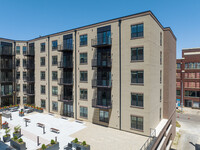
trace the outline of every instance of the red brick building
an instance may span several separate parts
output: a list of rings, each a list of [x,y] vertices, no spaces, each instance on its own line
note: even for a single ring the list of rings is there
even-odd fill
[[[189,49],[183,49],[182,52],[182,59],[177,59],[177,64],[176,69],[177,67],[176,76],[176,83],[177,103],[180,107],[181,106],[182,98],[183,96],[183,106],[185,107],[189,107],[200,108],[200,48],[193,48]],[[183,94],[182,92],[183,90]]]

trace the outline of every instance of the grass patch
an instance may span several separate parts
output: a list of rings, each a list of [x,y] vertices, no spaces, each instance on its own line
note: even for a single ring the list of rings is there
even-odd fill
[[[184,113],[182,111],[178,109],[178,110],[175,111],[178,113]]]
[[[176,127],[180,128],[181,126],[177,120],[176,123]]]

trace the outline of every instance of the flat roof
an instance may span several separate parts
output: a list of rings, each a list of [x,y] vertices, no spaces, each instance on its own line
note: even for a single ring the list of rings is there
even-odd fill
[[[148,137],[111,128],[98,125],[88,122],[81,122],[76,120],[72,118],[64,118],[58,115],[53,115],[46,113],[39,113],[35,112],[27,114],[23,117],[19,117],[19,111],[15,112],[12,112],[12,121],[8,118],[2,117],[2,122],[7,121],[12,133],[15,126],[20,125],[22,132],[23,136],[21,138],[26,142],[26,146],[28,150],[34,150],[38,148],[41,148],[42,144],[49,144],[51,140],[56,138],[59,143],[60,149],[64,149],[64,145],[65,146],[74,139],[77,138],[81,141],[86,141],[86,143],[90,145],[92,150],[100,150],[104,149],[114,150],[118,149],[122,150],[133,149],[140,149],[146,141]],[[41,123],[45,125],[45,134],[43,134],[43,129],[37,126],[37,123]],[[50,128],[55,128],[60,130],[60,133],[58,134],[50,131]],[[30,119],[30,122],[26,128],[24,118]],[[39,136],[41,145],[37,146],[37,136]],[[5,133],[4,129],[1,129],[0,132],[1,132],[0,137],[2,137]],[[8,144],[10,143],[5,143]]]
[[[176,38],[173,32],[170,27],[163,27],[163,26],[155,16],[150,10],[142,12],[141,12],[134,14],[129,15],[117,18],[111,19],[109,20],[96,23],[84,26],[71,29],[55,33],[43,36],[38,37],[30,40],[28,40],[27,41],[30,41],[28,42],[34,41],[38,39],[41,39],[54,36],[62,34],[69,33],[76,31],[85,29],[97,26],[106,24],[119,21],[120,20],[124,20],[132,18],[144,16],[149,15],[154,19],[161,28],[165,31],[167,30],[171,32],[171,33],[175,39],[176,41]],[[21,42],[26,42],[26,41],[27,40],[23,40],[17,40],[5,39],[7,40]],[[5,38],[0,38],[0,40],[3,39]]]

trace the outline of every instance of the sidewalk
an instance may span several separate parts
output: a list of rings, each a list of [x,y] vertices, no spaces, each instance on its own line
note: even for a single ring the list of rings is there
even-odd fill
[[[200,115],[200,109],[195,109],[184,107],[183,108],[183,114],[189,114],[196,115]],[[181,108],[180,107],[176,110],[180,112],[181,112]]]

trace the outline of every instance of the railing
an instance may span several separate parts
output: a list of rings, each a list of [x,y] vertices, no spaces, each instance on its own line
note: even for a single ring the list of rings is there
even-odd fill
[[[1,79],[0,82],[1,83],[13,82],[13,78],[3,78],[5,79]]]
[[[67,102],[73,102],[73,97],[71,96],[66,96],[62,94],[60,95],[58,95],[58,101]]]
[[[28,50],[24,53],[22,53],[26,56],[34,56],[35,54],[34,50]]]
[[[112,104],[110,99],[105,100],[105,102],[102,101],[104,100],[99,100],[96,98],[94,99],[92,99],[92,107],[106,109],[111,109],[112,108]]]
[[[24,67],[24,68],[29,69],[34,69],[34,62],[28,62]]]
[[[13,96],[13,93],[4,93],[0,92],[0,96],[2,97]]]
[[[0,48],[0,55],[14,55],[12,48],[13,47],[5,47],[3,48],[4,49]]]
[[[58,64],[58,68],[73,68],[73,63],[71,62],[65,62],[65,63],[62,61],[61,60]]]
[[[156,135],[156,130],[155,129],[151,129],[151,131],[152,131],[150,136],[140,149],[141,150],[151,150],[153,145],[155,142],[157,138]]]
[[[64,78],[65,79],[61,78],[60,77],[58,84],[59,84],[63,85],[61,84],[66,85],[72,85],[73,84],[73,80],[72,79],[68,79]]]
[[[25,77],[24,80],[26,82],[34,82],[35,81],[33,77]]]
[[[4,63],[0,65],[0,69],[14,69],[15,68],[14,64],[4,64]]]
[[[35,94],[34,90],[30,90],[28,89],[24,92],[26,96],[27,95],[34,95]]]
[[[111,36],[99,36],[91,40],[91,45],[94,47],[109,46],[111,46],[112,42]]]
[[[57,48],[58,51],[73,51],[73,44],[68,44],[64,45],[58,45]]]
[[[92,87],[98,87],[96,86],[103,87],[110,87],[108,88],[112,87],[112,81],[110,80],[101,80],[93,79],[92,82]]]
[[[99,61],[101,60],[98,61],[97,59],[92,59],[92,67],[111,67],[112,66],[112,62],[111,59],[103,60]]]

